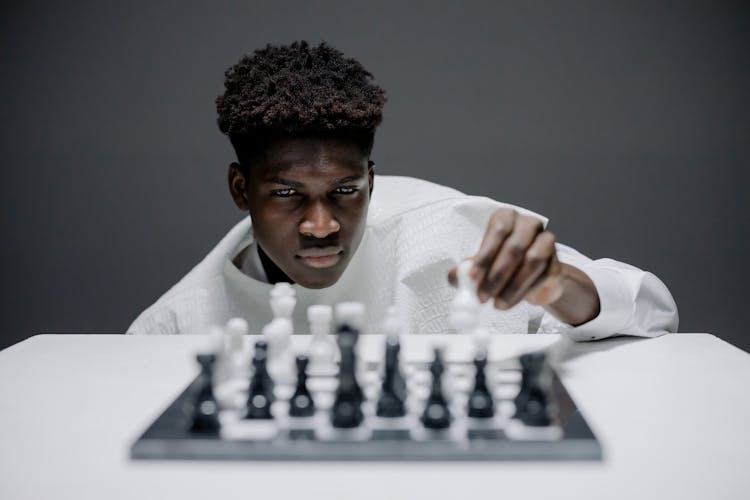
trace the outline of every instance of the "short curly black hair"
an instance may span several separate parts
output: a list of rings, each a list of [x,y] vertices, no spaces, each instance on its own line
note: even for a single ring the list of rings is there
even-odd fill
[[[300,41],[284,46],[267,46],[241,58],[239,62],[225,72],[225,92],[216,99],[219,129],[230,138],[241,164],[248,165],[253,155],[264,148],[273,140],[286,137],[347,137],[357,141],[368,156],[371,152],[376,127],[381,123],[386,100],[384,90],[373,82],[373,76],[356,59],[346,58],[342,53],[323,42],[313,48],[307,41]]]

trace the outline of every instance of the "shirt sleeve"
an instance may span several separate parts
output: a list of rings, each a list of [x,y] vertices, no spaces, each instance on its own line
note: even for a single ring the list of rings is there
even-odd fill
[[[571,248],[561,244],[556,244],[559,261],[575,266],[584,272],[594,282],[600,301],[600,313],[593,320],[578,326],[573,326],[563,322],[540,307],[533,305],[529,325],[539,325],[537,331],[541,333],[561,333],[574,340],[583,341],[602,339],[620,334],[647,337],[654,337],[670,332],[676,332],[678,327],[678,313],[676,305],[666,285],[654,275],[630,265],[610,259],[593,260]]]

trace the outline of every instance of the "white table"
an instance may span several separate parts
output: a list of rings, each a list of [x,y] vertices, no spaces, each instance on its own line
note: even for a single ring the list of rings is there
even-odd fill
[[[129,446],[197,373],[192,354],[206,344],[203,337],[193,336],[39,335],[0,352],[0,498],[144,499],[315,498],[379,499],[564,498],[674,498],[681,499],[750,498],[750,355],[708,334],[674,334],[655,339],[621,338],[576,345],[552,335],[494,335],[494,358],[551,345],[562,379],[604,447],[603,462],[387,463],[190,462],[130,461]],[[434,337],[405,337],[404,354],[409,358],[426,357]],[[449,357],[469,355],[467,338],[449,337]],[[363,356],[373,359],[379,352],[380,337],[363,336]]]

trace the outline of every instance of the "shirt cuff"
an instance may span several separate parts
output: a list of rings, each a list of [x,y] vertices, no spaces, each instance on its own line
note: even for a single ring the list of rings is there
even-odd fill
[[[625,327],[632,316],[635,304],[629,287],[618,270],[602,267],[593,263],[581,267],[582,271],[592,280],[599,296],[600,306],[600,312],[595,318],[583,324],[575,326],[562,322],[549,313],[546,313],[541,326],[541,330],[550,333],[559,333],[577,341],[588,341],[606,338],[616,334]]]

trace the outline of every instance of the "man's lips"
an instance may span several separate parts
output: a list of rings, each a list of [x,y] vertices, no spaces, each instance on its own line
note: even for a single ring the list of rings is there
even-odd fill
[[[297,251],[295,256],[301,260],[307,266],[319,269],[328,268],[337,264],[340,260],[344,249],[339,246],[328,246],[326,247],[315,247],[304,249]]]

